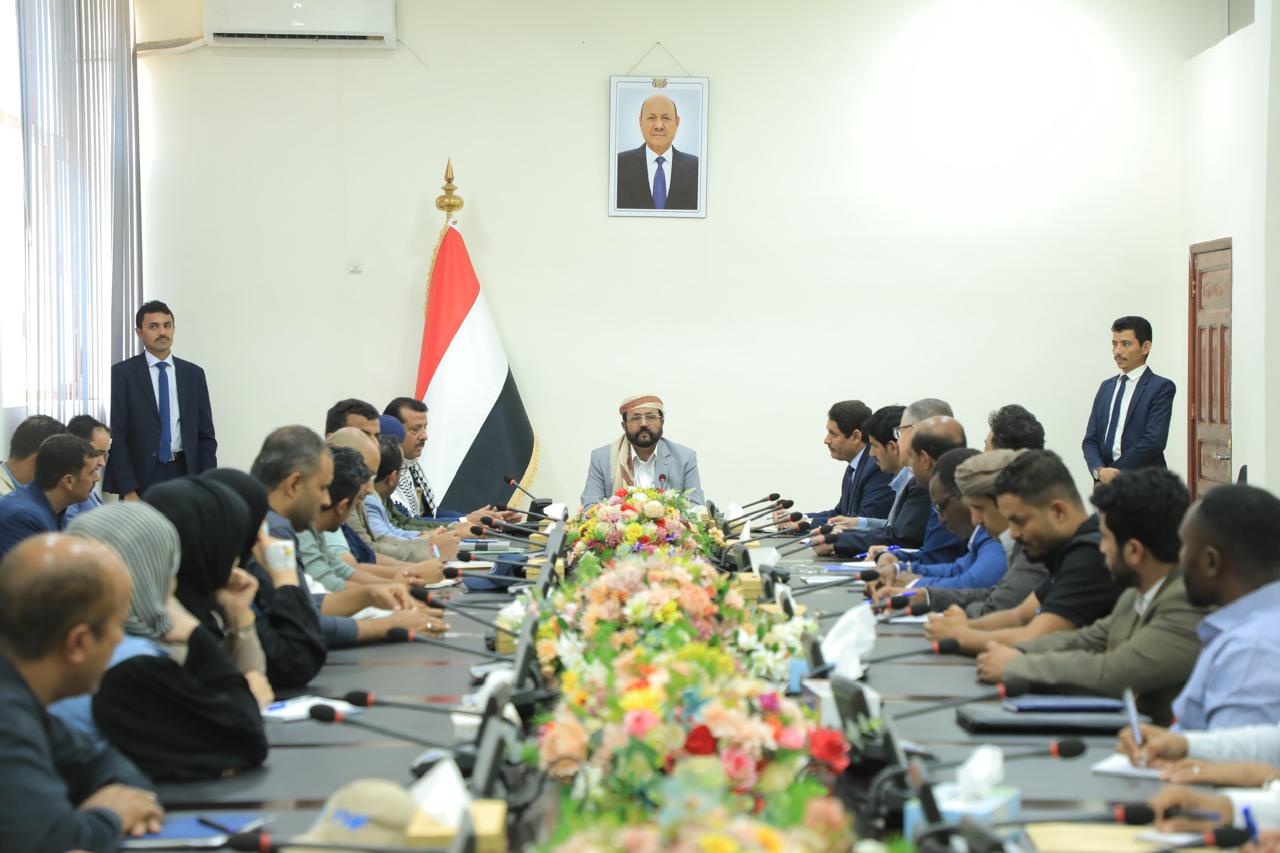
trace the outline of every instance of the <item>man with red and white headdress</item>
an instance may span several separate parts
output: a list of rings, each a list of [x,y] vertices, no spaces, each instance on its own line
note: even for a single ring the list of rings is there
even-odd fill
[[[663,438],[664,408],[662,400],[654,394],[628,396],[619,407],[624,433],[619,439],[592,452],[586,484],[581,499],[584,506],[603,501],[619,489],[634,486],[664,490],[688,491],[689,500],[695,505],[702,505],[705,499],[700,484],[696,453],[691,449]]]

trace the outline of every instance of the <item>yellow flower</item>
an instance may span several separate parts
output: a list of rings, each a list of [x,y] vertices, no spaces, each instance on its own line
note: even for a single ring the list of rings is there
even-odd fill
[[[731,838],[722,834],[711,834],[703,837],[700,842],[700,850],[704,853],[736,853],[740,849],[737,843]]]
[[[783,840],[779,833],[767,826],[758,826],[755,831],[756,841],[769,853],[782,853],[783,849]]]
[[[659,609],[656,615],[656,619],[660,622],[668,624],[675,621],[679,614],[679,609],[676,600],[667,600]]]
[[[624,538],[631,543],[635,543],[643,534],[643,528],[639,523],[631,522],[625,527],[624,534]]]
[[[578,685],[578,673],[574,670],[568,670],[561,676],[561,692],[568,693],[575,690]]]
[[[625,692],[620,699],[620,704],[624,711],[639,710],[648,710],[656,713],[661,701],[661,697],[657,690],[650,688],[640,688]]]

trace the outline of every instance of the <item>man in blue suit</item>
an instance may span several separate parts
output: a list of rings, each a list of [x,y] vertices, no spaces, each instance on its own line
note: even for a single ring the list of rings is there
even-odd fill
[[[1146,467],[1167,467],[1164,457],[1176,388],[1171,380],[1157,375],[1146,366],[1152,343],[1152,326],[1145,318],[1126,315],[1116,320],[1111,327],[1113,357],[1121,373],[1104,381],[1096,394],[1082,447],[1086,463],[1095,481],[1109,483],[1122,471]]]
[[[112,365],[110,427],[113,442],[104,477],[104,491],[117,493],[125,500],[137,500],[150,485],[186,475],[196,475],[217,467],[215,433],[205,373],[198,365],[173,357],[171,352],[175,329],[173,312],[162,301],[146,302],[136,313],[136,333],[144,347],[144,353]]]
[[[882,518],[887,516],[896,496],[891,484],[893,475],[882,470],[872,455],[866,440],[865,425],[872,415],[872,410],[860,400],[848,400],[835,403],[829,410],[824,442],[832,458],[845,463],[839,501],[833,509],[810,514],[810,521],[815,526],[828,523],[852,522],[859,517]]]
[[[29,536],[44,532],[56,532],[61,529],[67,508],[88,498],[99,478],[99,455],[90,443],[74,435],[63,433],[46,438],[37,452],[33,480],[0,499],[0,557]]]

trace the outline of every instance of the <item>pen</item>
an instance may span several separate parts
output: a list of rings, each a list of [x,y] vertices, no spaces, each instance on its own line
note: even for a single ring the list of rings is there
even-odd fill
[[[1242,815],[1244,819],[1247,831],[1250,833],[1251,840],[1257,841],[1259,833],[1259,829],[1255,820],[1251,806],[1244,806],[1242,809]],[[1213,820],[1217,820],[1218,816],[1215,815]]]
[[[886,548],[882,553],[896,553],[902,550],[901,546],[891,545]],[[870,551],[864,552],[852,558],[856,561],[865,560],[870,556]]]
[[[236,834],[235,830],[208,817],[201,815],[196,818],[197,822],[202,825],[224,834],[229,835]]]
[[[1136,704],[1135,696],[1132,689],[1126,687],[1122,694],[1122,699],[1129,722],[1136,747],[1140,750],[1144,745]],[[1145,756],[1139,752],[1140,767],[1147,767]]]

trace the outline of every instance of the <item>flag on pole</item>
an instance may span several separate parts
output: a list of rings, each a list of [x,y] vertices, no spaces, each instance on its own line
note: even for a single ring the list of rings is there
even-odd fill
[[[510,500],[512,489],[503,482],[507,476],[516,478],[528,489],[537,467],[539,447],[460,231],[452,221],[445,230],[429,275],[429,288],[416,393],[429,407],[428,442],[420,463],[442,509],[463,513],[485,505]]]

